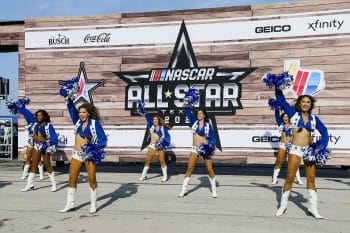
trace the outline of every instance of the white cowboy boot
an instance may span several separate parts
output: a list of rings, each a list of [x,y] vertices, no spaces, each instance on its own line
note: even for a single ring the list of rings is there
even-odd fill
[[[44,171],[42,163],[41,165],[38,165],[39,173],[39,179],[42,180],[44,179]]]
[[[318,212],[317,207],[317,192],[315,190],[309,189],[308,188],[309,196],[309,206],[308,211],[317,219],[323,219],[323,215],[322,217]]]
[[[75,206],[75,196],[76,188],[72,188],[70,186],[67,191],[67,201],[66,205],[63,209],[59,210],[60,213],[64,213],[70,211],[70,210],[74,210]]]
[[[149,167],[146,167],[146,165],[143,169],[141,176],[139,179],[141,181],[145,180],[147,176],[147,174]]]
[[[162,182],[166,182],[167,180],[167,166],[165,166],[161,168],[163,176],[161,180]]]
[[[92,214],[96,213],[97,207],[97,188],[94,189],[96,190],[92,190],[90,187],[90,194],[91,202],[91,206],[89,212],[91,214]]]
[[[270,184],[275,185],[278,183],[278,176],[280,172],[280,169],[274,169],[274,171],[272,179],[272,183]]]
[[[217,198],[218,196],[217,197],[216,182],[216,178],[214,177],[212,178],[208,177],[211,185],[212,196],[213,198]]]
[[[29,174],[30,165],[29,164],[25,164],[23,170],[23,174],[21,178],[19,179],[24,180]]]
[[[276,216],[282,216],[284,213],[287,207],[289,195],[290,195],[290,190],[288,191],[283,192],[281,199],[280,206],[276,213]]]
[[[296,173],[296,175],[295,180],[297,184],[302,185],[304,184],[302,180],[301,181],[301,176],[300,175],[299,168]]]
[[[53,170],[50,175],[50,173],[48,173],[52,186],[52,187],[51,191],[54,192],[57,190],[57,184],[55,178],[55,173]]]
[[[190,180],[190,177],[185,177],[183,181],[181,192],[180,191],[179,197],[184,197],[184,196],[186,192],[187,186]]]
[[[20,190],[23,192],[26,192],[30,190],[34,189],[34,181],[35,173],[30,172],[28,176],[27,183],[24,189]]]

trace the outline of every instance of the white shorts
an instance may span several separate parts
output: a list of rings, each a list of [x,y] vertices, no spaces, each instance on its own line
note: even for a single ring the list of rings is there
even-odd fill
[[[83,159],[83,157],[84,153],[81,151],[76,151],[74,150],[72,158],[73,158],[81,162],[85,162],[86,160],[87,159]]]
[[[152,149],[157,150],[156,145],[155,143],[150,143],[148,147],[148,148]]]
[[[296,146],[292,144],[291,145],[291,146],[289,150],[289,154],[297,155],[298,157],[303,158],[303,156],[308,148],[308,146]]]
[[[197,154],[198,156],[198,150],[197,152],[198,148],[199,147],[193,146],[192,145],[191,152]]]
[[[34,143],[33,147],[34,149],[39,151],[40,149],[40,144],[36,143]]]
[[[279,144],[279,148],[285,150],[286,150],[286,143],[280,142]]]

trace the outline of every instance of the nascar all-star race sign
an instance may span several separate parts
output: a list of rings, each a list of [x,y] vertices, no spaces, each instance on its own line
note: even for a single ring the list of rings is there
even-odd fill
[[[237,109],[242,108],[240,100],[242,88],[239,82],[241,80],[255,70],[255,68],[219,69],[216,67],[199,67],[197,62],[186,27],[183,21],[167,68],[154,68],[148,71],[140,72],[116,72],[114,73],[128,84],[125,88],[125,109],[130,111],[132,116],[140,116],[137,112],[137,101],[140,100],[145,103],[145,108],[149,113],[158,115],[165,119],[166,123],[172,126],[183,126],[188,124],[185,116],[182,110],[184,105],[183,99],[190,86],[193,86],[200,91],[200,100],[196,107],[202,107],[206,109],[209,115],[216,133],[217,141],[217,146],[221,151],[221,144],[217,129],[215,118],[216,115],[234,115]],[[148,130],[147,130],[143,141],[142,148],[146,147],[148,143]]]

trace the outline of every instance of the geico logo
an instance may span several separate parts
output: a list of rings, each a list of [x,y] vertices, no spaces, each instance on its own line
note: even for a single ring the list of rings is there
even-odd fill
[[[253,136],[252,138],[252,142],[278,142],[280,141],[280,137],[276,136]]]
[[[260,26],[255,28],[255,33],[263,33],[280,32],[286,32],[291,31],[291,25],[276,25],[274,26]]]

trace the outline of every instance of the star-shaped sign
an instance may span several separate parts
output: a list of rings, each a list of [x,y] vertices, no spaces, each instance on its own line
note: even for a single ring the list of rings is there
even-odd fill
[[[172,126],[180,126],[187,125],[186,117],[183,113],[184,104],[183,99],[190,86],[197,88],[200,92],[199,106],[205,108],[210,117],[217,139],[217,148],[221,149],[221,144],[217,129],[215,118],[216,115],[234,115],[237,109],[243,108],[240,101],[242,85],[238,82],[255,70],[255,68],[225,68],[221,69],[217,67],[199,67],[192,46],[186,27],[183,21],[167,68],[154,68],[149,71],[139,72],[113,72],[128,84],[125,88],[125,109],[130,111],[132,116],[137,116],[137,101],[141,100],[145,105],[146,111],[153,112],[167,120],[167,123]],[[149,144],[148,129],[146,131],[141,149],[145,148]]]
[[[93,104],[92,93],[97,87],[102,86],[103,86],[105,82],[104,78],[103,80],[88,80],[84,62],[80,62],[80,65],[77,77],[79,77],[79,90],[77,94],[77,96],[74,101],[74,104],[77,105],[81,103],[87,102]],[[60,85],[64,84],[67,81],[59,81]]]

